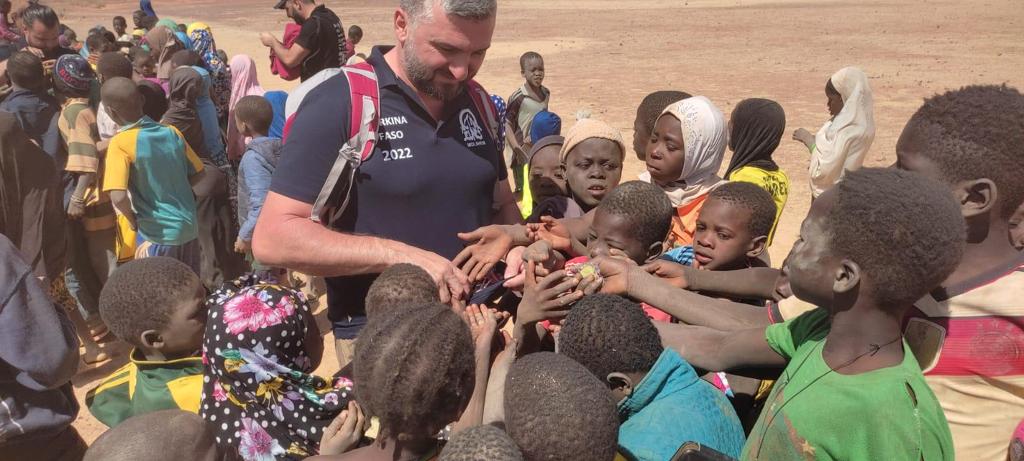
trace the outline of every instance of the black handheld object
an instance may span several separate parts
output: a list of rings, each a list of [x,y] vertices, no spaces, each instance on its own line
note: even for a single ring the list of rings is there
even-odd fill
[[[483,279],[475,284],[472,291],[469,302],[470,305],[481,305],[488,304],[499,298],[507,292],[507,288],[502,285],[508,280],[503,278],[507,265],[503,262],[499,260]]]

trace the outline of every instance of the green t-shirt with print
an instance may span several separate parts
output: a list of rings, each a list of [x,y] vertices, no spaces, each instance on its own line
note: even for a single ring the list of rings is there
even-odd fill
[[[818,308],[786,322],[766,327],[766,340],[772,348],[789,362],[773,389],[741,455],[742,460],[954,460],[953,443],[946,419],[936,398],[926,383],[914,355],[904,342],[904,361],[899,365],[855,375],[844,375],[831,369],[823,359],[822,350],[831,325],[828,311]]]

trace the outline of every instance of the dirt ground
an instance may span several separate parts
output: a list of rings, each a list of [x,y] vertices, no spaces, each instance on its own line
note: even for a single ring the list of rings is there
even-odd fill
[[[1024,23],[1024,2],[1017,0],[924,1],[862,1],[852,2],[797,0],[778,2],[763,0],[502,0],[492,47],[477,79],[492,92],[507,97],[521,82],[517,56],[532,49],[545,56],[547,75],[545,85],[553,91],[552,110],[562,116],[566,129],[580,109],[619,128],[630,146],[635,109],[644,95],[655,90],[674,89],[707,96],[728,115],[736,103],[747,97],[766,97],[780,102],[788,114],[788,134],[802,126],[814,132],[828,117],[823,86],[833,72],[849,64],[862,67],[870,77],[874,92],[877,135],[865,165],[890,165],[895,161],[894,147],[903,125],[927,95],[968,84],[1003,83],[1024,88],[1024,44],[1019,33]],[[289,89],[295,85],[270,75],[266,49],[257,41],[260,30],[280,35],[288,19],[272,8],[274,0],[154,0],[159,15],[181,22],[201,20],[211,25],[219,47],[231,55],[245,53],[255,57],[264,89]],[[780,262],[794,240],[809,203],[807,150],[787,136],[774,156],[792,180],[790,195],[771,253]],[[326,1],[347,26],[358,23],[366,33],[360,52],[372,45],[392,43],[393,0],[330,0]],[[89,27],[98,24],[109,25],[113,15],[129,16],[137,6],[134,2],[95,0],[50,1],[83,39]],[[115,347],[115,359],[98,367],[83,367],[74,380],[76,394],[82,399],[95,382],[124,363],[124,347]],[[91,443],[105,428],[83,409],[75,425]],[[634,179],[645,166],[629,154],[623,180]],[[332,346],[322,371],[331,372]]]

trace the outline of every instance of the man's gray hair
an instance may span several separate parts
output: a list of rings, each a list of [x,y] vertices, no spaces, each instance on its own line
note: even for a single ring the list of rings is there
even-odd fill
[[[474,20],[484,20],[495,16],[497,9],[497,0],[400,0],[400,7],[407,12],[414,22],[419,19],[431,17],[435,3],[440,2],[444,11],[447,15]]]

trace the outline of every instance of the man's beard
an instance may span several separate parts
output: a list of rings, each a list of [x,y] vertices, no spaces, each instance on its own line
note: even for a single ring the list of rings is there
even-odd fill
[[[435,72],[427,67],[422,61],[418,60],[415,54],[415,50],[410,39],[403,47],[403,66],[406,73],[415,89],[443,102],[448,102],[453,100],[460,96],[463,91],[463,85],[459,84],[450,87],[435,85],[433,79]]]

